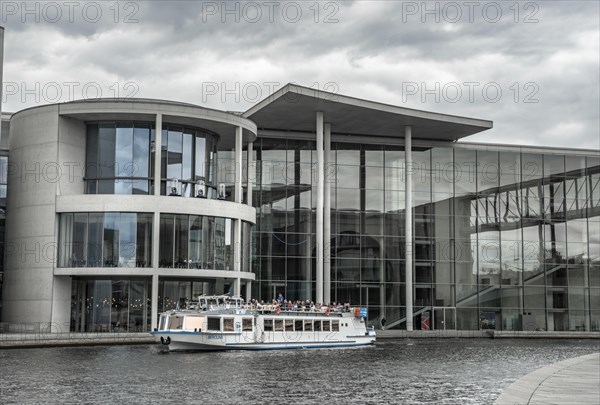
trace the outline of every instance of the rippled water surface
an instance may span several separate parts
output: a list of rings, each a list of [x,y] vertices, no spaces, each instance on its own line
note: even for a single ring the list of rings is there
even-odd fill
[[[293,403],[490,403],[514,380],[542,366],[573,357],[599,351],[599,341],[563,341],[463,339],[379,340],[374,348],[241,352],[183,353],[164,353],[159,346],[107,346],[4,350],[0,351],[0,403],[49,403],[53,404],[78,403],[271,403],[283,401]]]

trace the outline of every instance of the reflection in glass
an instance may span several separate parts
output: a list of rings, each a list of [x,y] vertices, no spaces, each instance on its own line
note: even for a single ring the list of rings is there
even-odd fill
[[[96,194],[148,194],[149,190],[150,138],[151,123],[107,123],[88,124],[86,136],[86,165],[85,169],[86,193]]]

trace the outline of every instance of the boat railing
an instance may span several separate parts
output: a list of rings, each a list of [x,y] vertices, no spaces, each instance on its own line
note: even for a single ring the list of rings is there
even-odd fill
[[[242,298],[238,296],[233,297],[226,295],[221,295],[217,296],[199,296],[198,301],[186,302],[186,308],[181,310],[198,311],[209,311],[238,310],[255,311],[262,314],[269,314],[276,315],[280,314],[302,316],[326,315],[341,316],[345,313],[352,313],[356,314],[361,308],[345,305],[341,306],[313,305],[309,306],[305,305],[295,305],[289,306],[285,304],[272,303],[266,304],[262,303],[258,303],[254,300],[251,302],[247,302]]]

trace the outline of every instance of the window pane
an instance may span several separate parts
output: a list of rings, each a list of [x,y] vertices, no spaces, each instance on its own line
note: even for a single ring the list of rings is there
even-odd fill
[[[196,180],[201,180],[199,179],[205,180],[206,162],[206,140],[202,137],[198,136],[196,137],[195,154],[195,172]]]
[[[115,153],[116,161],[116,166],[115,175],[118,177],[131,177],[134,171],[133,160],[133,126],[124,126],[124,124],[118,124],[116,131]]]
[[[168,135],[167,167],[167,178],[173,178],[182,179],[182,162],[183,158],[182,149],[183,148],[182,133],[180,129],[173,128],[169,128]]]
[[[104,232],[104,246],[103,251],[104,267],[117,267],[119,260],[119,213],[105,213]]]
[[[103,235],[103,229],[104,215],[101,213],[89,213],[87,249],[88,256],[87,263],[88,267],[102,267],[103,265],[102,261]]]
[[[151,267],[152,238],[152,230],[153,214],[149,213],[141,213],[137,215],[137,223],[136,246],[136,267]]]
[[[173,249],[174,227],[174,220],[175,216],[171,214],[161,214],[160,221],[160,230],[159,243],[160,247],[159,258],[159,266],[171,268],[173,267]]]
[[[135,165],[133,175],[135,177],[149,177],[149,151],[150,153],[149,144],[149,127],[143,127],[137,126],[134,130],[134,141],[133,160]]]
[[[182,170],[183,168],[182,179],[185,180],[192,180],[192,162],[193,148],[192,144],[193,136],[188,130],[188,133],[184,133],[183,138],[183,155]]]
[[[98,177],[110,178],[115,176],[115,128],[114,124],[99,124],[98,147],[99,155],[98,159],[99,169]]]

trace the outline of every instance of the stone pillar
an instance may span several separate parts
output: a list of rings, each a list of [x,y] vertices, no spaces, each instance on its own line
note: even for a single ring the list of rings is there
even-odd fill
[[[251,282],[249,281],[247,281],[245,287],[246,287],[246,291],[245,293],[246,297],[245,298],[246,302],[248,302],[250,301],[252,297],[251,296]]]
[[[323,220],[324,202],[324,152],[323,148],[324,134],[324,116],[323,112],[316,112],[316,143],[317,165],[317,195],[316,218],[316,280],[316,291],[315,302],[323,303],[324,296],[323,293],[323,257],[324,251],[323,244],[324,240],[323,236],[324,226]]]
[[[413,173],[412,162],[412,130],[411,126],[406,126],[405,128],[405,250],[406,294],[406,331],[413,331],[413,283],[412,279],[413,273],[413,246],[412,223],[412,177]]]
[[[331,180],[330,175],[332,171],[330,167],[331,135],[331,124],[324,124],[324,157],[323,161],[324,169],[324,197],[323,220],[323,237],[324,241],[323,245],[324,249],[323,276],[324,303],[331,303],[331,217],[331,198],[330,200],[331,192]]]
[[[159,277],[157,273],[152,276],[151,295],[151,329],[154,330],[158,325],[158,306],[159,284]]]

